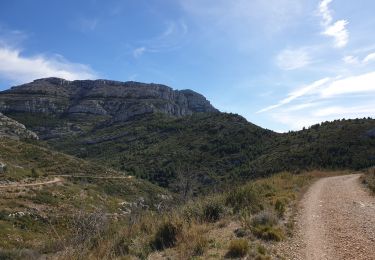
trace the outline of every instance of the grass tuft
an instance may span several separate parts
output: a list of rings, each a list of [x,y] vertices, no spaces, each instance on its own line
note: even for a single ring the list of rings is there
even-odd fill
[[[249,251],[249,244],[247,240],[245,239],[236,239],[231,241],[228,249],[227,256],[227,257],[234,258],[242,257],[246,256]]]

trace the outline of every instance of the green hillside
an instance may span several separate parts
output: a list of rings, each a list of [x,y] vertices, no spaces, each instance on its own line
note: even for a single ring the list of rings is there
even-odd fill
[[[198,113],[191,116],[176,118],[161,114],[152,114],[121,123],[96,122],[94,118],[66,117],[59,121],[52,117],[42,123],[37,116],[30,114],[8,114],[36,132],[41,126],[51,129],[65,129],[68,124],[84,129],[79,133],[68,133],[45,141],[55,149],[81,158],[88,159],[150,181],[173,191],[196,193],[208,188],[224,186],[239,180],[264,176],[286,170],[295,171],[314,169],[362,169],[375,164],[375,140],[373,132],[375,128],[375,119],[339,120],[323,123],[301,131],[279,134],[254,125],[237,115],[221,113]]]
[[[75,230],[76,221],[82,221],[86,218],[97,217],[104,221],[110,221],[114,218],[120,220],[147,209],[154,210],[161,210],[172,205],[172,196],[165,190],[146,181],[133,178],[129,178],[122,173],[97,164],[92,163],[40,147],[36,145],[4,138],[0,138],[0,161],[3,166],[0,175],[0,237],[5,238],[0,240],[0,249],[30,248],[45,253],[58,250],[59,243],[67,243]],[[50,184],[32,185],[50,181],[57,181]]]

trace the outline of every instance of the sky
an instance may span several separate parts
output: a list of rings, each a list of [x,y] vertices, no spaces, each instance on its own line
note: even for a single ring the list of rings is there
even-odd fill
[[[0,2],[0,90],[45,77],[61,77],[69,80],[82,79],[106,79],[164,84],[176,89],[191,89],[204,95],[216,107],[224,112],[238,113],[251,122],[266,128],[281,132],[300,129],[323,121],[346,118],[375,117],[375,1],[370,0],[151,0],[14,0]]]

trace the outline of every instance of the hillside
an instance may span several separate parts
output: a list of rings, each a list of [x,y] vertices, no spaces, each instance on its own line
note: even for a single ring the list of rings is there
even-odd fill
[[[22,124],[0,113],[0,138],[5,137],[18,140],[21,139],[39,139],[39,137],[33,132],[29,130]]]
[[[39,259],[45,257],[60,259],[116,259],[120,257],[135,259],[175,259],[239,257],[247,255],[256,259],[279,257],[273,247],[292,234],[297,200],[305,188],[320,177],[351,173],[348,171],[323,171],[329,169],[363,169],[375,164],[375,119],[338,120],[324,123],[300,131],[281,134],[256,126],[238,115],[218,112],[203,96],[188,90],[179,92],[164,86],[106,81],[66,81],[52,78],[35,81],[0,93],[0,123],[0,236],[8,238],[0,241],[0,259]],[[371,189],[372,178],[365,181]]]
[[[359,169],[369,167],[375,163],[375,119],[339,120],[323,123],[301,131],[279,134],[262,128],[248,122],[239,115],[220,113],[201,95],[189,90],[177,91],[162,85],[128,82],[124,83],[104,80],[90,81],[68,81],[52,78],[35,81],[0,93],[0,110],[8,116],[24,124],[39,135],[45,144],[55,149],[84,159],[91,160],[153,182],[172,191],[178,191],[184,194],[196,194],[207,189],[219,188],[235,182],[267,175],[285,170],[296,171],[319,168],[326,169]]]
[[[177,91],[163,85],[157,84],[147,84],[135,82],[121,82],[106,80],[85,80],[69,81],[57,78],[46,78],[33,81],[30,83],[14,87],[1,93],[0,100],[0,111],[6,112],[34,113],[39,113],[69,118],[79,118],[85,115],[93,115],[107,120],[111,122],[124,121],[128,120],[138,115],[142,115],[156,113],[161,113],[178,117],[192,114],[198,112],[218,112],[202,95],[190,90],[185,90]]]
[[[0,259],[38,259],[28,252],[37,252],[46,253],[58,251],[63,245],[68,246],[78,242],[74,239],[88,239],[80,237],[84,231],[89,235],[96,231],[95,226],[100,224],[102,228],[115,219],[119,221],[126,221],[129,217],[147,209],[159,211],[169,207],[174,203],[170,194],[161,188],[146,181],[127,176],[122,173],[97,164],[92,163],[41,147],[33,144],[2,137],[0,141],[0,237],[5,238],[0,240]],[[7,249],[11,252],[19,252],[15,255],[7,255]]]

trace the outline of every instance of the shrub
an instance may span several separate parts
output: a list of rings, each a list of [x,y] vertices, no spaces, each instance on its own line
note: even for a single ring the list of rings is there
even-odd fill
[[[375,194],[375,169],[373,168],[374,169],[370,169],[367,174],[365,174],[363,181],[374,194]]]
[[[279,218],[283,217],[286,209],[285,204],[284,202],[278,199],[277,200],[275,204],[275,210]]]
[[[281,228],[267,225],[260,225],[255,227],[254,227],[252,231],[256,237],[265,240],[269,241],[267,240],[279,241],[283,240],[284,236],[284,234]]]
[[[273,213],[269,211],[263,211],[253,217],[251,221],[251,229],[254,235],[259,238],[265,240],[270,240],[279,241],[283,240],[284,234],[281,228],[276,226],[278,221],[274,213]]]
[[[210,200],[206,202],[203,207],[203,217],[205,221],[210,222],[215,222],[219,220],[222,216],[224,212],[224,207],[221,201],[215,200]]]
[[[176,245],[178,237],[182,232],[182,225],[183,224],[178,221],[174,220],[168,220],[161,224],[161,225],[157,230],[154,238],[152,244],[155,249],[160,250],[167,248],[173,247]]]
[[[32,168],[31,171],[31,177],[36,179],[37,178],[39,177],[39,174],[35,168]]]
[[[210,198],[203,201],[202,200],[188,203],[183,209],[181,213],[184,219],[188,222],[192,222],[196,221],[201,222],[216,222],[221,219],[225,212],[225,208],[224,203],[221,199],[214,198]]]
[[[253,213],[258,211],[262,209],[262,202],[258,189],[253,185],[247,185],[229,193],[226,198],[226,205],[233,207],[234,211],[237,212],[243,209],[248,209]]]
[[[278,221],[275,215],[270,211],[263,211],[259,213],[252,218],[252,226],[266,225],[271,226],[276,225]]]
[[[45,204],[56,205],[58,201],[57,198],[54,197],[51,192],[43,190],[37,192],[35,196],[35,197],[32,198],[33,202],[40,204]]]
[[[183,237],[181,243],[181,249],[177,250],[179,251],[186,257],[191,256],[198,256],[203,255],[209,244],[209,241],[207,237],[207,226],[205,225],[201,225],[191,224],[183,233]]]
[[[242,257],[246,256],[249,251],[249,244],[247,240],[245,239],[236,239],[231,241],[229,247],[227,255],[228,257],[232,257],[234,258],[238,257]]]
[[[71,225],[73,232],[71,239],[71,243],[77,246],[78,245],[86,243],[87,245],[91,245],[95,244],[94,242],[101,238],[108,229],[109,227],[109,220],[105,213],[100,211],[95,212],[91,213],[86,213],[81,211],[74,215],[73,217]]]

